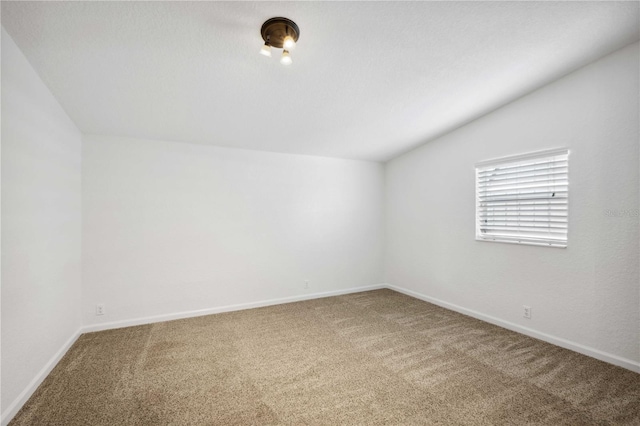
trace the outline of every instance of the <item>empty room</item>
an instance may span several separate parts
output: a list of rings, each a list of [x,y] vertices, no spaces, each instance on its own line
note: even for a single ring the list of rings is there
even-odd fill
[[[202,2],[179,1],[1,1],[1,425],[640,425],[640,1],[398,1]]]

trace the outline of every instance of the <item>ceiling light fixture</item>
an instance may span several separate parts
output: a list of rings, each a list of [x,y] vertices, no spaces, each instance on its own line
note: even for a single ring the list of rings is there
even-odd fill
[[[285,65],[291,64],[292,60],[289,50],[293,48],[298,40],[300,34],[300,30],[296,23],[289,19],[281,17],[276,17],[268,20],[262,25],[261,32],[262,37],[265,42],[259,53],[271,57],[271,47],[279,48],[283,48],[283,51],[280,62]]]

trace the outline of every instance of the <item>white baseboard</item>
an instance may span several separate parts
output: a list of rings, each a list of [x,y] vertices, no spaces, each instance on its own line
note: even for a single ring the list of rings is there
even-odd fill
[[[446,308],[510,330],[577,352],[608,363],[618,366],[640,373],[640,363],[632,360],[608,353],[558,337],[541,332],[488,315],[453,304],[410,290],[386,283],[385,287],[415,298]]]
[[[82,333],[99,331],[167,321],[201,316],[227,312],[243,310],[269,306],[300,301],[315,299],[374,290],[385,288],[385,284],[377,284],[368,286],[354,287],[346,289],[300,295],[255,302],[246,303],[174,313],[110,322],[84,326],[81,331]]]
[[[478,319],[570,350],[640,373],[640,363],[608,353],[558,337],[532,329],[450,303],[424,295],[420,293],[390,284],[379,284],[369,286],[357,287],[341,290],[294,296],[263,301],[240,304],[147,317],[85,326],[81,329],[81,333],[106,330],[200,316],[269,306],[313,299],[347,294],[386,288],[399,292]]]
[[[6,426],[13,418],[46,378],[82,333],[81,328],[72,335],[52,357],[19,395],[2,413],[0,422],[2,426]]]

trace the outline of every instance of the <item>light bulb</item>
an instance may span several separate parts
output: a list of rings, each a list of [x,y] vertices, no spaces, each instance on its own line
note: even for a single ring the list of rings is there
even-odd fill
[[[283,48],[288,50],[294,47],[295,47],[295,41],[292,36],[288,35],[284,38],[283,44]]]
[[[289,65],[293,62],[292,61],[290,54],[288,50],[283,50],[282,56],[280,62],[284,65]]]
[[[271,46],[267,43],[265,43],[262,47],[260,51],[261,54],[268,57],[271,57]]]

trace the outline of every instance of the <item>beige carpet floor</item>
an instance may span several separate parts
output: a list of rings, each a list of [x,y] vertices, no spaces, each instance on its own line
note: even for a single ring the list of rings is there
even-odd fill
[[[310,425],[422,425],[525,425],[640,424],[640,375],[388,290],[369,292],[86,334],[82,335],[10,424],[15,425],[265,425],[269,424]]]

